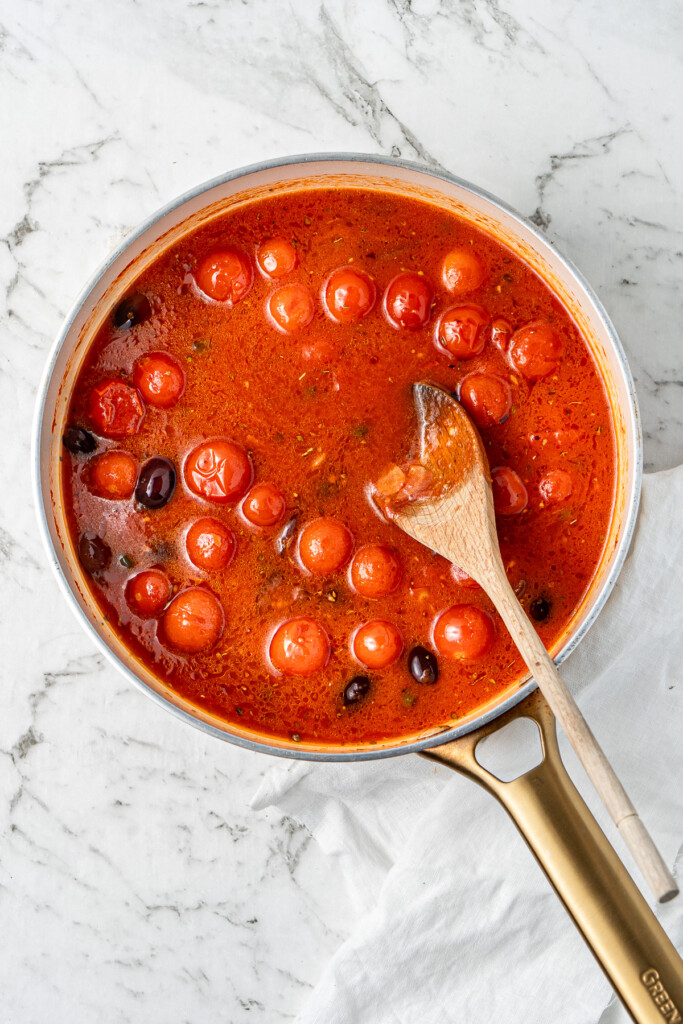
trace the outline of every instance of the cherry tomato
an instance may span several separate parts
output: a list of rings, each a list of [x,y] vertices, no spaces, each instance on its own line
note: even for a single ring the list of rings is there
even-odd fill
[[[163,352],[153,352],[142,356],[135,362],[133,373],[133,382],[148,404],[160,408],[169,408],[176,404],[184,392],[185,386],[185,374],[177,360]]]
[[[563,351],[562,343],[549,323],[537,320],[529,323],[513,333],[509,351],[510,358],[514,366],[522,375],[531,380],[538,380],[555,371],[562,357]]]
[[[236,250],[217,250],[205,257],[199,264],[195,273],[195,281],[200,291],[207,297],[230,308],[246,296],[252,286],[253,276],[251,264],[244,254]]]
[[[242,511],[246,519],[253,525],[259,527],[266,527],[273,526],[281,520],[286,510],[286,502],[282,494],[274,484],[265,482],[257,484],[251,488],[244,500],[242,507]]]
[[[362,596],[370,598],[376,598],[390,594],[397,588],[401,574],[400,563],[393,549],[385,545],[377,544],[372,544],[361,547],[354,557],[351,567],[351,581],[356,592]]]
[[[452,308],[445,312],[438,323],[435,334],[435,342],[438,350],[458,359],[469,359],[481,353],[485,344],[485,338],[481,330],[489,321],[488,315],[482,307],[474,305],[469,305]]]
[[[191,451],[186,460],[184,468],[185,483],[194,494],[216,503],[223,503],[238,499],[247,491],[252,479],[252,466],[248,455],[241,446],[224,438],[218,438],[201,443]]]
[[[463,604],[451,607],[442,613],[437,620],[434,627],[434,644],[441,655],[452,660],[473,659],[481,657],[492,645],[494,638],[494,626],[491,617],[484,611],[472,605]]]
[[[310,290],[303,284],[292,283],[277,288],[270,296],[267,302],[267,308],[271,319],[275,326],[284,333],[293,333],[309,324],[313,317],[315,309],[314,299]]]
[[[141,618],[149,618],[158,616],[171,597],[172,589],[171,584],[166,574],[158,569],[148,569],[140,572],[130,578],[126,586],[126,601],[132,612]]]
[[[456,565],[452,563],[450,570],[452,576],[457,585],[470,589],[481,589],[480,584]]]
[[[391,622],[380,620],[373,620],[362,625],[357,631],[353,639],[353,652],[356,658],[366,667],[372,669],[382,669],[387,667],[398,659],[403,649],[403,643],[400,633]]]
[[[208,571],[216,571],[225,568],[229,563],[234,555],[236,544],[233,533],[220,521],[211,517],[205,517],[194,522],[188,531],[186,537],[186,548],[189,559],[196,567]]]
[[[95,457],[89,464],[90,472],[90,480],[92,491],[101,497],[113,500],[123,500],[131,497],[136,485],[138,473],[137,462],[128,452],[114,450],[105,452]]]
[[[444,259],[442,266],[442,278],[445,288],[452,294],[458,296],[464,295],[477,289],[483,284],[486,276],[486,270],[481,260],[471,248],[456,248],[449,252]]]
[[[433,293],[432,287],[424,277],[416,273],[406,272],[398,275],[391,281],[386,290],[384,298],[384,306],[386,314],[393,327],[415,330],[420,328],[426,324],[430,318]]]
[[[120,438],[137,434],[145,414],[145,409],[138,391],[123,381],[111,379],[103,382],[92,390],[89,401],[89,416],[96,429],[101,435],[112,438]]]
[[[335,518],[323,517],[312,521],[302,531],[299,541],[299,556],[303,564],[310,572],[321,575],[337,571],[349,560],[353,546],[353,538],[346,526]]]
[[[201,587],[191,587],[177,594],[166,609],[163,619],[163,634],[169,646],[177,650],[193,654],[214,646],[224,630],[225,618],[222,604],[212,592]]]
[[[352,267],[344,266],[332,272],[326,282],[324,291],[326,308],[331,318],[341,324],[359,320],[371,311],[375,303],[376,291],[374,283],[368,275]]]
[[[303,617],[289,620],[278,628],[271,641],[269,651],[270,659],[275,669],[286,675],[295,675],[308,676],[324,668],[329,658],[330,650],[330,642],[325,630],[313,619]]]
[[[503,318],[496,318],[491,325],[491,339],[493,344],[502,352],[506,352],[512,331],[512,328],[508,321]]]
[[[474,373],[465,378],[462,382],[460,388],[460,401],[472,418],[478,427],[483,428],[502,423],[509,415],[512,405],[510,388],[506,382],[497,376],[481,373]]]
[[[266,240],[259,245],[257,252],[257,262],[264,275],[271,279],[279,279],[294,270],[298,263],[297,251],[294,245],[286,239],[279,237],[274,237]]]
[[[558,504],[568,499],[572,493],[573,487],[573,483],[571,475],[565,471],[560,469],[556,469],[547,473],[540,482],[539,487],[539,492],[542,498],[549,504]]]
[[[526,487],[517,473],[510,466],[502,466],[493,469],[491,474],[494,508],[498,514],[506,516],[519,514],[526,508],[528,501],[528,495]]]

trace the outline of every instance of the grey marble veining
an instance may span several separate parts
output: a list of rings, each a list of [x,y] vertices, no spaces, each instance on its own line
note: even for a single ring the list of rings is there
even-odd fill
[[[288,153],[342,149],[400,155],[451,171],[498,194],[533,220],[585,271],[615,321],[631,361],[641,399],[647,468],[666,468],[683,460],[683,381],[680,284],[683,261],[682,157],[683,17],[680,5],[593,0],[571,5],[532,0],[332,0],[328,2],[111,0],[105,4],[0,1],[0,85],[3,158],[0,170],[0,406],[3,428],[0,528],[2,683],[0,699],[0,812],[1,1020],[10,1024],[118,1022],[281,1021],[292,1020],[330,955],[353,925],[353,915],[333,868],[293,822],[251,812],[247,804],[270,760],[229,747],[182,726],[129,688],[93,650],[61,600],[38,541],[30,495],[29,432],[34,396],[52,337],[84,281],[122,236],[157,207],[194,184],[235,166]]]

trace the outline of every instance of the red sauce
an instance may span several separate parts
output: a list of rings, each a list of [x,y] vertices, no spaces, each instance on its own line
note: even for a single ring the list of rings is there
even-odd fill
[[[549,648],[567,627],[599,564],[614,501],[614,436],[608,401],[590,350],[565,309],[540,278],[502,244],[434,205],[371,191],[317,190],[259,200],[187,236],[143,274],[93,342],[72,395],[69,425],[95,434],[94,452],[81,431],[67,431],[63,467],[68,522],[95,600],[131,650],[174,691],[228,721],[273,735],[321,743],[370,743],[452,723],[521,679],[527,673],[489,599],[469,578],[380,518],[368,484],[408,454],[416,427],[410,385],[425,378],[459,394],[480,428],[496,481],[499,538],[509,577]],[[95,460],[110,449],[127,454],[98,467]],[[131,497],[131,456],[139,476]]]

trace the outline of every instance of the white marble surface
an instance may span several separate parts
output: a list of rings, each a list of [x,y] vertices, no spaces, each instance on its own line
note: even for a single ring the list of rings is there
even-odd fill
[[[647,468],[657,469],[683,462],[683,386],[680,277],[683,264],[683,64],[683,10],[679,4],[605,0],[550,4],[543,0],[305,0],[107,1],[0,0],[0,193],[1,411],[3,431],[0,525],[2,672],[0,708],[0,1022],[7,1024],[227,1021],[283,1021],[293,1019],[328,958],[354,923],[346,895],[314,844],[289,821],[250,812],[248,802],[270,760],[231,748],[177,723],[127,686],[97,654],[68,611],[46,566],[34,522],[29,481],[29,431],[34,395],[51,339],[84,281],[126,230],[181,191],[228,168],[287,153],[342,149],[396,154],[444,167],[495,192],[543,226],[594,283],[620,331],[636,377],[642,408]]]

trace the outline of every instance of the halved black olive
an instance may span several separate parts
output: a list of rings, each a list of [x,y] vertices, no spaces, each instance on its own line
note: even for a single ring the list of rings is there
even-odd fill
[[[109,566],[112,554],[111,549],[101,537],[92,531],[85,531],[79,539],[78,552],[81,563],[88,573],[95,574],[101,572]]]
[[[154,510],[159,509],[166,505],[173,495],[175,489],[177,476],[175,468],[172,462],[164,457],[156,456],[148,460],[141,469],[135,491],[135,500],[145,507]]]
[[[425,648],[418,645],[411,650],[408,657],[408,667],[411,674],[417,682],[425,684],[435,684],[438,679],[439,672],[437,660],[434,654]]]
[[[549,601],[542,597],[540,597],[533,600],[530,605],[530,613],[533,619],[538,622],[544,621],[548,616],[551,609],[551,605]]]
[[[136,293],[125,298],[115,309],[113,315],[113,320],[116,327],[123,330],[128,329],[141,323],[148,319],[151,315],[152,311],[151,305],[147,296],[141,293]]]
[[[343,697],[343,701],[345,705],[350,705],[358,702],[370,691],[370,680],[364,676],[356,676],[348,683],[344,690]]]
[[[67,428],[64,433],[62,440],[66,449],[73,454],[88,454],[94,451],[97,445],[96,440],[92,433],[81,427],[72,426]]]

